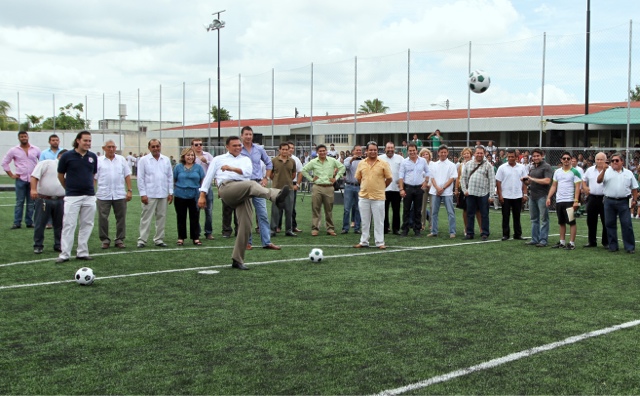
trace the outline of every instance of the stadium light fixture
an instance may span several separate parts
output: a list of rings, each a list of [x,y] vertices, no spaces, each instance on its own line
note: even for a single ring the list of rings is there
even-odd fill
[[[214,30],[218,32],[218,36],[217,61],[218,62],[217,69],[217,116],[218,138],[217,142],[220,146],[221,136],[221,122],[220,117],[221,113],[220,106],[220,65],[220,29],[225,28],[225,22],[220,19],[220,14],[226,10],[215,12],[211,15],[217,15],[217,18],[212,21],[206,28],[207,32]]]
[[[440,107],[446,108],[446,110],[449,110],[450,104],[450,102],[448,98],[446,101],[438,103],[431,103],[430,106],[435,107],[437,106]]]

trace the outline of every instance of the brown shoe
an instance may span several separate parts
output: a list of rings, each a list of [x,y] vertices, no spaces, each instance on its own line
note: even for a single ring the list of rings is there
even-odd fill
[[[335,236],[337,235],[335,231],[327,231],[327,235]]]
[[[353,248],[357,248],[358,249],[363,248],[367,248],[370,246],[368,245],[364,245],[360,243],[355,245],[354,244]]]
[[[103,249],[108,249],[110,246],[110,244],[108,243],[103,243],[101,247]]]
[[[379,248],[377,249],[384,250],[386,249],[386,246],[384,245],[382,245],[377,247]]]
[[[213,240],[215,239],[213,235],[212,234],[208,234],[207,236],[206,234],[206,239],[209,240]]]
[[[247,250],[252,250],[252,245],[251,244],[247,244],[246,249]]]
[[[281,247],[278,246],[273,244],[274,243],[270,243],[267,245],[263,246],[263,249],[276,250],[281,250]]]
[[[115,248],[124,249],[125,247],[125,246],[123,242],[116,242],[115,246],[117,247]]]
[[[319,234],[320,233],[316,230],[313,230],[311,233],[312,236],[318,236]]]
[[[294,232],[298,233],[301,232],[302,232],[302,230],[298,228],[294,228],[293,231]]]

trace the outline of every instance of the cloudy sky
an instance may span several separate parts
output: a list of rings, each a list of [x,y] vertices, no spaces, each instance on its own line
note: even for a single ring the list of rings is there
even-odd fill
[[[328,0],[324,1],[258,0],[211,1],[197,0],[89,0],[81,3],[64,0],[25,0],[3,3],[0,19],[0,98],[13,104],[12,116],[17,117],[18,94],[21,120],[28,114],[50,116],[56,108],[69,103],[87,103],[87,115],[96,129],[101,118],[117,118],[118,100],[127,105],[128,119],[159,119],[192,123],[206,122],[211,79],[211,103],[217,104],[217,33],[204,30],[215,11],[226,10],[220,17],[227,23],[221,31],[221,102],[234,118],[271,118],[272,108],[276,117],[292,116],[296,107],[301,115],[340,114],[350,113],[366,99],[380,98],[394,112],[407,111],[407,99],[411,110],[439,109],[448,98],[452,108],[467,108],[466,77],[471,53],[471,69],[483,69],[491,75],[492,87],[482,95],[472,94],[471,107],[540,104],[544,37],[546,31],[545,103],[582,103],[584,94],[586,0],[411,0]],[[591,5],[591,102],[625,100],[629,59],[629,20],[640,21],[638,0],[592,0]],[[640,82],[640,27],[635,23],[633,31],[632,86]]]

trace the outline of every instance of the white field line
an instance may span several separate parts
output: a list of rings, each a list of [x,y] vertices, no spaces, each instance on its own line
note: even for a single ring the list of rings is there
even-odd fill
[[[444,382],[476,372],[482,371],[537,354],[582,341],[591,338],[600,336],[623,329],[634,327],[640,325],[640,320],[636,320],[585,333],[575,336],[569,337],[561,341],[551,343],[525,350],[481,363],[477,365],[454,371],[412,384],[398,388],[386,390],[377,395],[399,395],[403,393],[418,390],[436,384]]]
[[[356,253],[325,256],[325,259],[341,258],[377,254],[383,254],[410,251],[442,248],[474,244],[484,244],[494,242],[499,242],[499,240],[493,240],[484,242],[481,241],[473,242],[439,245],[415,247],[404,247],[388,248],[385,250],[381,250],[374,248],[367,248],[361,249]],[[127,274],[100,277],[96,277],[96,280],[101,280],[114,279],[138,276],[193,271],[198,271],[207,269],[228,268],[229,264],[201,267],[195,267],[180,269],[174,269]],[[218,247],[209,247],[205,248],[201,247],[190,248],[156,249],[151,250],[141,249],[134,251],[97,254],[93,255],[94,257],[118,254],[151,253],[163,253],[169,251],[183,251],[187,249],[197,250],[210,249],[232,249],[232,246],[222,246]],[[63,280],[61,281],[56,281],[26,284],[14,285],[0,286],[0,290],[14,289],[19,288],[43,286],[72,282],[75,280]],[[250,263],[244,263],[248,266],[254,266],[281,263],[286,263],[294,261],[309,261],[308,257],[294,258],[282,259]],[[50,258],[31,261],[27,261],[3,264],[0,266],[20,265],[44,262],[50,262],[54,260]],[[345,248],[353,249],[352,247],[342,245],[326,246],[322,247]],[[297,245],[285,246],[280,245],[284,247],[300,247]],[[82,262],[83,266],[87,262]]]

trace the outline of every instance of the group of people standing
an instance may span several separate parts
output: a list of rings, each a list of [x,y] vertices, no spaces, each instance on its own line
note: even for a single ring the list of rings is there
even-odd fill
[[[462,150],[460,164],[451,162],[447,145],[437,144],[437,159],[432,160],[430,151],[413,141],[406,145],[407,158],[396,153],[394,142],[387,142],[381,156],[376,141],[354,146],[349,157],[342,161],[331,156],[325,144],[315,147],[316,157],[303,164],[294,154],[292,142],[281,142],[277,156],[270,158],[263,147],[253,143],[253,130],[246,125],[238,136],[226,140],[227,153],[216,157],[204,151],[202,140],[196,138],[181,152],[179,164],[172,166],[171,160],[161,153],[162,146],[158,138],[148,141],[149,153],[137,161],[137,180],[142,209],[137,247],[144,248],[151,242],[158,247],[166,247],[165,228],[168,205],[174,204],[177,222],[177,245],[182,246],[188,237],[194,245],[202,245],[200,238],[213,239],[212,212],[214,198],[212,185],[215,179],[222,204],[222,237],[230,237],[233,230],[231,219],[235,215],[236,241],[232,258],[233,268],[244,269],[244,252],[253,248],[251,223],[254,207],[262,248],[280,250],[271,240],[282,228],[285,236],[294,237],[301,231],[297,225],[295,208],[297,191],[303,176],[311,182],[311,236],[319,236],[323,209],[326,235],[337,236],[333,218],[334,185],[343,175],[345,183],[342,234],[347,234],[352,227],[360,239],[355,248],[369,247],[370,227],[373,223],[375,247],[385,249],[385,234],[393,233],[407,238],[411,230],[418,237],[425,229],[431,239],[439,235],[439,208],[444,205],[447,213],[449,238],[456,238],[455,206],[462,209],[465,224],[464,239],[474,239],[477,220],[482,241],[489,238],[489,207],[494,195],[502,206],[502,240],[524,240],[520,220],[523,205],[529,200],[532,236],[525,244],[540,247],[548,246],[549,211],[554,195],[561,240],[552,247],[575,250],[576,226],[574,213],[579,205],[581,194],[586,196],[589,233],[588,247],[596,246],[598,215],[602,223],[602,244],[612,251],[618,251],[616,220],[620,221],[625,252],[635,253],[635,245],[628,203],[636,204],[638,183],[618,152],[608,157],[603,153],[596,154],[595,165],[582,174],[572,166],[570,153],[562,154],[562,167],[553,172],[540,149],[533,149],[528,167],[520,163],[515,150],[506,150],[506,162],[495,170],[483,146]],[[79,224],[77,260],[91,260],[88,244],[97,210],[102,249],[125,248],[127,203],[132,200],[131,164],[116,152],[116,144],[110,139],[103,144],[104,156],[97,157],[91,150],[91,132],[83,131],[76,136],[72,150],[61,150],[56,134],[49,137],[50,148],[42,152],[30,143],[27,132],[19,132],[19,145],[9,150],[2,163],[7,174],[16,180],[16,205],[12,229],[21,228],[25,202],[24,225],[34,228],[34,253],[41,254],[44,247],[44,230],[50,225],[54,231],[53,249],[59,252],[58,263],[70,260],[76,228]],[[116,219],[116,238],[109,237],[109,218],[112,208]],[[205,211],[204,231],[200,225],[200,209]],[[272,201],[271,218],[267,214],[266,199]],[[153,221],[156,233],[149,239]],[[273,189],[265,188],[271,179]],[[8,166],[13,160],[15,172]]]

